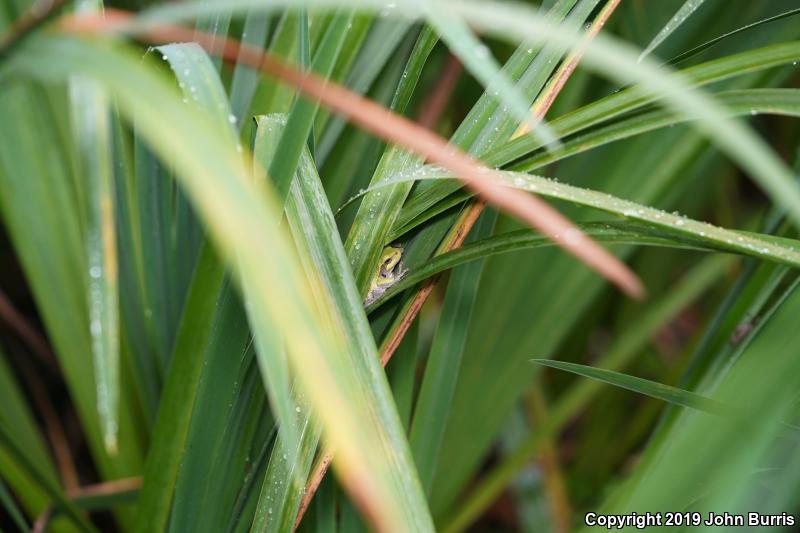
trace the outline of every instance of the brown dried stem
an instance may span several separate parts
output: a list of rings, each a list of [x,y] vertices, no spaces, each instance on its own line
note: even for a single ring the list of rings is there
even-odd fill
[[[128,12],[108,9],[104,17],[96,15],[82,15],[78,17],[65,17],[60,25],[63,30],[76,33],[135,31],[137,36],[152,43],[162,43],[180,41],[195,41],[206,49],[214,49],[225,61],[241,63],[271,75],[295,87],[306,96],[317,100],[330,109],[384,140],[400,145],[424,159],[450,170],[480,197],[535,228],[604,276],[626,293],[637,298],[643,296],[644,290],[637,276],[622,262],[582,232],[564,216],[537,196],[508,187],[495,171],[449,144],[446,139],[402,116],[342,86],[322,78],[310,72],[303,72],[274,55],[257,48],[181,26],[168,24],[154,24],[141,27],[130,24],[132,17]],[[563,239],[559,235],[570,236]]]
[[[33,367],[31,362],[20,357],[19,368],[41,416],[60,474],[63,485],[67,490],[74,489],[78,484],[78,478],[68,441],[63,426],[51,401],[41,377]],[[28,347],[44,364],[53,369],[58,369],[57,361],[44,337],[27,319],[24,315],[17,310],[2,290],[0,290],[0,321],[5,322]]]

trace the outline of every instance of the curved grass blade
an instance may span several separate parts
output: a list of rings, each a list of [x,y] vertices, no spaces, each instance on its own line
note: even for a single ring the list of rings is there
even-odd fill
[[[680,63],[721,42],[733,36],[765,24],[800,14],[800,7],[784,12],[780,14],[751,23],[732,31],[726,33],[682,53],[670,59],[666,64],[673,65]]]
[[[464,264],[499,254],[528,249],[555,246],[549,239],[529,230],[518,230],[490,237],[466,244],[457,249],[435,256],[417,268],[412,269],[399,281],[367,306],[367,311],[372,312],[390,299],[421,282],[438,274]],[[706,247],[700,244],[690,244],[688,240],[679,241],[664,234],[660,236],[657,231],[635,223],[610,221],[583,223],[578,226],[588,235],[599,242],[618,244],[631,244],[641,246],[660,246],[681,249],[703,251],[713,251],[712,247]]]
[[[678,72],[690,86],[698,87],[794,62],[800,60],[800,41],[778,44],[725,57],[695,66]],[[633,87],[608,96],[562,116],[550,123],[560,137],[564,137],[596,125],[625,113],[638,109],[658,99],[652,95],[648,95]],[[523,137],[511,141],[486,155],[487,163],[497,166],[505,165],[541,147],[535,144],[532,139]]]
[[[775,203],[784,207],[796,224],[800,226],[800,189],[792,173],[774,152],[748,128],[735,120],[726,119],[724,108],[717,105],[714,100],[693,89],[681,77],[674,76],[648,61],[636,62],[634,52],[628,47],[603,35],[598,35],[585,53],[582,63],[620,81],[637,81],[645,91],[663,97],[664,104],[678,113],[703,118],[696,123],[699,131],[704,134],[743,168],[748,170]],[[546,39],[558,42],[574,42],[579,38],[565,31],[560,32],[547,25],[536,12],[523,6],[487,1],[478,6],[465,2],[450,3],[453,9],[472,23],[504,38],[529,39],[533,33],[537,39]]]
[[[652,96],[658,96],[677,113],[685,113],[703,118],[697,122],[698,129],[750,173],[776,203],[785,207],[794,221],[800,226],[800,188],[787,168],[762,140],[741,124],[725,118],[724,110],[710,98],[695,90],[685,80],[670,73],[649,60],[637,61],[636,54],[630,47],[603,35],[598,35],[585,53],[583,64],[621,83],[638,82],[636,90]],[[447,0],[438,4],[454,16],[459,16],[476,27],[505,40],[538,43],[552,42],[572,47],[581,43],[581,35],[562,27],[556,28],[535,10],[526,6],[489,0],[479,3],[454,0]],[[151,10],[144,18],[144,24],[157,18],[177,18],[184,17],[197,10],[199,6],[191,5],[185,8],[174,7]],[[423,15],[416,1],[397,2],[396,13],[417,18]],[[385,5],[378,0],[360,0],[357,7],[379,9]],[[305,0],[303,5],[326,6],[329,0]],[[238,0],[228,6],[240,9],[248,3]],[[276,2],[274,8],[282,3]]]
[[[483,94],[459,126],[451,138],[451,142],[484,159],[498,144],[506,142],[525,129],[498,102],[490,92]],[[502,68],[507,76],[516,81],[518,87],[533,104],[531,108],[533,114],[540,117],[542,101],[545,97],[545,87],[566,51],[565,46],[549,44],[539,47],[522,42]],[[415,218],[430,208],[443,198],[459,189],[460,185],[456,183],[436,183],[418,185],[408,199],[399,215],[394,228],[406,226],[408,220]],[[547,13],[547,19],[554,25],[578,26],[584,24],[599,2],[595,0],[558,0]],[[538,138],[528,135],[517,136],[543,147]]]
[[[651,110],[628,118],[624,118],[599,127],[584,134],[579,134],[566,140],[562,146],[547,153],[540,152],[511,164],[510,169],[517,171],[531,171],[560,160],[606,144],[659,129],[691,121],[691,117],[677,115],[670,110]],[[716,101],[725,106],[725,111],[730,117],[743,116],[755,116],[764,114],[796,117],[800,116],[800,92],[796,89],[748,89],[721,92],[715,94]]]
[[[671,213],[618,198],[602,192],[577,187],[539,176],[516,172],[504,171],[497,174],[504,179],[507,186],[536,193],[544,197],[562,200],[614,214],[661,230],[674,237],[692,239],[700,243],[713,243],[715,248],[800,267],[800,247],[796,248],[793,242],[774,237],[749,234],[726,229],[690,219],[675,213]],[[433,179],[455,179],[443,170],[434,166],[426,166],[408,175],[398,176],[385,180],[377,188],[399,182]],[[559,239],[569,239],[570,235],[559,235]]]
[[[278,228],[274,194],[253,182],[234,147],[207,118],[176,104],[177,94],[139,60],[135,52],[96,40],[90,45],[78,39],[41,34],[29,40],[5,66],[5,71],[53,80],[76,73],[97,78],[119,99],[121,109],[129,119],[135,116],[139,130],[164,157],[173,159],[178,177],[205,220],[220,249],[236,261],[252,292],[254,304],[260,306],[258,316],[268,317],[270,324],[259,323],[258,327],[280,328],[286,336],[290,359],[304,391],[322,423],[326,438],[337,450],[336,468],[349,492],[378,529],[430,531],[434,528],[416,478],[402,429],[391,402],[389,388],[375,356],[362,361],[368,375],[357,371],[334,316],[320,313],[312,297],[312,287],[298,275],[301,269],[285,237]],[[166,516],[155,517],[153,508],[140,508],[140,520],[162,530]],[[371,337],[356,290],[350,284],[348,306],[359,311],[365,332]]]
[[[229,497],[220,497],[208,488],[222,478],[214,478],[220,468],[228,464],[226,475],[232,478],[244,467],[234,444],[239,443],[237,429],[229,427],[229,420],[241,415],[241,406],[252,400],[259,401],[251,390],[249,398],[240,387],[247,381],[238,375],[248,368],[251,353],[244,324],[244,312],[229,283],[217,277],[217,270],[205,265],[202,276],[194,282],[200,286],[218,283],[217,287],[207,289],[218,295],[214,308],[203,305],[191,310],[194,320],[213,320],[212,335],[196,346],[203,351],[203,372],[195,377],[197,381],[191,398],[184,398],[177,403],[194,406],[190,413],[203,413],[202,419],[195,417],[186,421],[185,443],[188,450],[180,459],[181,470],[175,473],[174,501],[170,510],[170,527],[180,530],[195,530],[202,525],[210,530],[223,525],[213,520],[230,512],[234,502]],[[204,50],[194,42],[162,46],[157,49],[169,63],[177,78],[186,105],[195,106],[216,122],[220,132],[232,143],[236,142],[236,118],[230,111],[223,87],[213,64]],[[274,411],[279,419],[286,420],[294,416],[294,403],[288,400],[288,381],[285,357],[278,334],[261,329],[256,331],[255,338],[259,364],[266,358],[271,362],[263,373]],[[234,449],[231,454],[225,453],[222,441]],[[171,485],[166,483],[166,501],[172,494]],[[212,438],[207,437],[209,428],[219,428]],[[290,433],[294,426],[287,423],[283,430]],[[213,457],[213,467],[208,468],[206,462]],[[250,297],[245,289],[245,302]],[[213,513],[214,508],[220,509],[220,513]],[[202,512],[195,509],[200,504]]]
[[[521,159],[511,162],[511,157],[522,144],[513,141],[487,157],[498,165],[507,165],[514,171],[530,172],[566,158],[606,144],[691,120],[688,116],[679,117],[669,110],[653,110],[603,125],[584,134],[578,134],[565,140],[560,147],[547,152],[542,150]],[[786,116],[800,116],[800,91],[793,89],[749,89],[721,92],[716,95],[726,107],[730,116],[754,116],[762,114],[770,114]],[[393,238],[397,238],[438,214],[443,210],[463,201],[465,192],[451,197],[451,201],[438,204],[421,211],[426,206],[419,197],[411,197],[398,219],[398,225],[392,233]],[[357,195],[343,204],[340,211],[359,196]]]
[[[634,474],[632,486],[623,486],[604,507],[611,511],[626,508],[662,509],[691,505],[693,510],[704,511],[723,508],[745,513],[750,508],[762,484],[750,476],[768,460],[770,465],[781,464],[779,449],[786,448],[796,453],[796,430],[792,428],[788,431],[783,421],[796,419],[796,401],[798,360],[788,355],[794,353],[797,336],[794,330],[800,299],[797,283],[793,283],[781,297],[772,315],[735,364],[701,391],[719,401],[742,409],[739,417],[712,417],[692,411],[683,411],[671,430],[668,445],[661,448],[660,453],[641,465]],[[787,504],[793,496],[775,495],[781,499],[778,505]],[[703,483],[697,484],[698,473],[702,474]],[[740,481],[733,486],[730,482],[731,478]]]
[[[412,270],[398,282],[367,306],[367,311],[372,312],[388,300],[422,281],[463,264],[499,254],[528,249],[554,246],[553,242],[546,238],[529,230],[518,230],[494,236],[467,244],[455,250],[435,256],[419,267]],[[615,221],[582,223],[578,226],[588,235],[599,242],[643,246],[653,246],[696,251],[707,251],[732,252],[729,248],[721,246],[713,241],[680,237],[657,229],[652,226],[633,222]],[[775,237],[771,235],[737,231],[736,233],[765,240],[786,248],[800,247],[800,241]]]
[[[215,121],[221,132],[231,141],[235,141],[236,137],[235,123],[236,119],[229,110],[228,102],[224,88],[211,59],[204,49],[195,43],[178,43],[158,46],[155,49],[169,65],[178,81],[178,85],[183,95],[184,104],[193,106],[205,113]]]
[[[681,406],[717,414],[731,413],[731,409],[716,401],[696,393],[668,385],[611,370],[563,361],[544,359],[531,359],[532,363],[557,369],[572,373],[598,381],[609,384],[661,400],[674,405]]]
[[[642,52],[639,57],[640,61],[648,55],[664,41],[694,13],[706,0],[686,0],[675,14],[659,32]]]
[[[602,390],[602,385],[595,381],[581,381],[569,388],[551,408],[547,423],[538,431],[533,433],[515,450],[507,455],[501,463],[485,476],[481,482],[452,513],[441,530],[450,533],[463,530],[486,509],[548,440],[549,436],[556,434]],[[730,268],[732,258],[723,256],[710,256],[692,268],[677,285],[654,302],[649,308],[609,349],[598,363],[604,367],[615,370],[623,368],[648,344],[655,333],[707,290]]]

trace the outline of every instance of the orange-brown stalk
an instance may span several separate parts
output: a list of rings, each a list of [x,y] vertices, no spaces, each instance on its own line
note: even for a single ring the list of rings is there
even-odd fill
[[[622,262],[587,236],[556,210],[537,196],[508,187],[495,171],[451,145],[441,136],[342,86],[324,79],[310,72],[303,72],[264,50],[183,26],[170,24],[154,24],[141,27],[130,24],[133,17],[130,13],[118,10],[106,9],[105,16],[84,14],[64,17],[60,25],[62,30],[74,33],[110,33],[134,31],[138,37],[152,43],[164,43],[180,41],[194,41],[208,50],[214,50],[226,61],[244,64],[273,76],[295,87],[306,96],[317,100],[327,107],[382,139],[402,146],[426,160],[450,170],[481,198],[514,216],[537,230],[580,259],[632,297],[643,297],[644,290],[637,276]],[[558,238],[565,235],[570,238]]]

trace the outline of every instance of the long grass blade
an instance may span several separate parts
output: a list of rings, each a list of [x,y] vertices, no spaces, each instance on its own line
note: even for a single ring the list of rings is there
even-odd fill
[[[230,99],[231,111],[235,118],[238,128],[242,129],[246,122],[253,98],[258,86],[258,71],[246,65],[237,64],[234,70],[230,90]],[[253,10],[247,14],[241,36],[242,42],[255,47],[263,47],[267,39],[270,20],[269,15],[257,10]]]
[[[357,287],[361,295],[365,297],[382,249],[386,243],[386,235],[401,207],[403,202],[411,187],[407,184],[386,189],[381,195],[367,195],[361,204],[348,234],[345,246]],[[437,41],[435,33],[430,28],[424,28],[419,35],[405,67],[390,108],[396,112],[403,113],[408,105],[428,57]],[[379,183],[387,176],[396,171],[417,168],[420,164],[418,158],[397,147],[389,147],[383,154],[370,183]]]
[[[31,530],[26,521],[24,515],[17,505],[3,480],[0,478],[0,504],[11,518],[11,522],[17,527],[19,531],[25,533]]]
[[[749,171],[775,202],[785,207],[796,222],[800,222],[800,188],[793,179],[792,174],[763,141],[737,122],[726,119],[724,110],[711,99],[692,89],[688,84],[647,60],[637,61],[636,54],[627,47],[600,34],[585,52],[584,64],[622,83],[638,82],[642,91],[662,97],[665,104],[677,112],[702,117],[697,123],[699,129],[745,169]],[[581,36],[574,32],[555,28],[534,10],[520,5],[489,1],[478,3],[455,1],[441,2],[453,14],[462,17],[475,26],[506,40],[517,40],[535,43],[552,42],[570,46],[581,43]],[[183,10],[176,8],[153,11],[149,16],[172,18],[186,16],[197,6]],[[396,10],[407,16],[421,16],[417,6],[408,2],[399,2]],[[360,5],[379,8],[381,4],[376,0],[361,0]],[[309,5],[327,5],[323,0],[307,1]]]
[[[271,339],[265,339],[263,331],[256,329],[255,334],[260,368],[273,410],[279,423],[279,432],[263,482],[252,530],[257,531],[276,531],[293,525],[299,499],[300,490],[304,484],[316,446],[318,435],[308,407],[291,388],[291,378],[282,339],[278,332],[271,332]],[[286,114],[259,117],[254,148],[257,168],[267,168],[275,158],[280,141],[285,134]],[[251,323],[256,324],[258,318],[250,312]],[[304,169],[302,152],[298,164]],[[292,189],[291,183],[287,192],[287,203]],[[292,179],[292,183],[299,178],[296,174]]]
[[[7,363],[7,354],[0,349],[0,401],[5,407],[0,414],[0,424],[13,438],[18,447],[23,450],[31,463],[38,465],[43,476],[46,476],[48,482],[57,486],[59,481],[56,471],[44,440],[38,430],[36,420],[10,367]],[[32,517],[38,516],[50,504],[51,498],[47,493],[24,468],[11,458],[6,450],[2,449],[0,453],[0,476],[15,495],[20,506]]]
[[[740,407],[743,411],[739,417],[715,417],[685,409],[672,429],[669,446],[662,448],[660,454],[642,465],[642,471],[637,472],[632,486],[622,487],[623,493],[603,507],[617,509],[630,505],[658,509],[673,505],[691,505],[701,513],[722,506],[735,512],[745,512],[749,501],[757,492],[752,474],[766,460],[781,460],[780,443],[794,442],[796,430],[785,426],[783,422],[795,413],[797,361],[785,354],[792,353],[795,339],[792,329],[800,300],[797,283],[793,283],[779,298],[772,315],[738,361],[700,392],[720,402]],[[701,467],[706,476],[701,486],[687,480],[685,474]],[[733,487],[729,482],[731,474],[744,485]],[[699,436],[704,436],[703,446],[697,446]],[[657,484],[659,491],[652,490],[650,483]],[[789,449],[796,450],[796,446],[790,444]]]
[[[661,400],[671,404],[718,414],[730,412],[730,408],[726,407],[711,399],[690,391],[615,371],[563,361],[544,359],[531,359],[533,363],[565,371]]]
[[[480,483],[451,514],[442,530],[449,533],[463,530],[487,507],[547,441],[548,435],[556,434],[563,427],[603,388],[597,381],[583,381],[570,388],[552,408],[546,426],[533,433],[484,478]],[[624,333],[610,348],[597,364],[609,369],[619,370],[629,363],[650,340],[656,331],[707,290],[730,266],[731,258],[712,256],[697,265],[670,291],[663,296]]]
[[[492,166],[499,166],[486,157],[496,147],[514,138],[527,139],[534,144],[543,145],[537,137],[519,134],[526,129],[526,125],[520,126],[490,93],[484,93],[452,136],[451,142],[478,156]],[[509,77],[517,81],[517,85],[533,103],[531,112],[541,117],[546,109],[547,90],[546,85],[566,51],[565,46],[549,43],[541,47],[522,42],[503,67]],[[405,227],[409,221],[429,209],[442,199],[460,188],[458,183],[434,183],[419,185],[406,201],[394,227]],[[599,2],[595,0],[558,0],[547,13],[547,20],[554,25],[564,24],[570,27],[584,24]],[[606,5],[615,6],[614,1]]]
[[[704,51],[737,34],[751,30],[765,24],[773,22],[800,14],[800,8],[787,11],[774,16],[770,17],[751,23],[719,36],[678,55],[670,59],[666,64],[674,65],[682,62]]]
[[[533,171],[560,160],[606,144],[659,129],[690,121],[692,117],[684,116],[680,117],[668,110],[654,110],[641,113],[633,117],[617,120],[593,129],[586,133],[576,135],[565,142],[562,147],[546,154],[540,153],[526,157],[511,164],[509,168],[519,171]],[[749,89],[745,90],[724,91],[715,95],[719,102],[725,106],[726,112],[730,117],[743,116],[771,115],[800,117],[800,91],[793,89]]]
[[[688,237],[702,242],[711,240],[718,248],[800,267],[800,249],[796,249],[793,245],[770,236],[762,237],[713,226],[708,223],[696,221],[676,213],[670,213],[589,189],[584,189],[539,176],[516,172],[497,172],[504,179],[506,186],[532,192],[548,198],[562,200],[610,213],[657,228],[677,237]],[[454,179],[441,169],[434,166],[426,166],[408,175],[397,176],[384,181],[381,186],[398,182],[431,179]],[[557,235],[557,239],[568,240],[571,236],[566,233]]]
[[[139,441],[128,441],[114,458],[107,453],[97,409],[97,392],[93,369],[87,286],[89,271],[86,260],[84,217],[78,178],[72,170],[73,145],[62,146],[60,134],[69,131],[68,114],[50,114],[50,94],[41,86],[22,79],[7,85],[0,100],[4,143],[0,143],[0,206],[5,228],[25,270],[26,277],[62,370],[71,396],[87,437],[86,441],[100,473],[111,478],[130,475],[140,468],[141,450]],[[119,427],[121,434],[132,430],[128,403],[119,415]],[[51,128],[29,128],[29,124],[50,123]]]
[[[298,97],[295,101],[287,121],[287,125],[276,149],[281,156],[272,160],[269,166],[268,173],[278,192],[280,198],[285,198],[288,194],[289,189],[303,149],[312,132],[313,122],[320,104],[315,101],[310,101]],[[327,29],[319,48],[310,67],[313,72],[322,77],[327,77],[332,71],[339,53],[344,42],[353,17],[352,13],[345,12],[336,15]]]
[[[429,278],[463,264],[500,254],[522,250],[554,246],[550,240],[529,230],[518,230],[498,235],[467,244],[455,250],[438,255],[417,268],[412,269],[399,281],[367,306],[367,311],[372,312],[393,297]],[[641,246],[652,246],[699,251],[716,251],[730,253],[730,249],[715,241],[679,236],[639,223],[624,221],[608,221],[584,223],[580,225],[581,229],[594,239],[600,242]],[[736,231],[740,235],[762,239],[788,249],[800,246],[800,241],[772,237],[771,235]]]
[[[565,217],[534,196],[523,196],[500,186],[493,172],[464,153],[452,149],[444,139],[404,118],[339,86],[325,82],[312,74],[303,74],[274,57],[270,57],[260,51],[252,50],[252,63],[294,85],[375,134],[403,145],[420,156],[450,168],[469,186],[485,199],[552,237],[571,228],[576,230]],[[597,271],[632,297],[639,298],[645,294],[641,283],[629,269],[612,255],[582,234],[573,232],[575,238],[568,241],[561,241],[563,247]],[[105,29],[117,29],[129,20],[129,15],[117,11],[110,25],[104,20],[69,20],[64,27],[70,31],[101,31]],[[155,40],[171,40],[183,34],[185,30],[175,26],[159,26],[147,30],[149,38]],[[241,58],[239,45],[229,41],[221,53],[230,58]]]
[[[52,79],[74,73],[98,78],[119,100],[121,109],[130,119],[135,116],[139,130],[163,156],[173,159],[180,181],[212,231],[215,242],[229,258],[235,259],[260,311],[256,315],[270,318],[257,327],[280,328],[286,335],[290,359],[310,404],[320,417],[325,436],[337,451],[337,472],[359,506],[376,528],[389,531],[409,530],[430,531],[433,525],[411,464],[408,448],[377,358],[367,358],[356,368],[333,317],[316,310],[307,281],[299,279],[299,265],[278,225],[274,198],[267,188],[254,184],[231,143],[202,115],[189,113],[176,103],[176,95],[161,79],[144,67],[134,53],[114,48],[99,48],[71,38],[43,35],[26,42],[25,50],[4,66],[24,73]],[[351,309],[356,305],[367,334],[371,336],[356,292],[351,285],[348,300]],[[149,522],[154,518],[143,511],[142,522]],[[369,374],[356,371],[363,367]]]
[[[118,266],[115,221],[110,110],[108,99],[103,90],[94,81],[77,78],[70,81],[71,114],[73,131],[78,141],[79,164],[85,180],[86,228],[87,280],[89,311],[89,325],[94,365],[98,412],[102,426],[104,447],[113,456],[117,451],[120,387],[119,383],[120,359]],[[102,9],[102,1],[82,1],[77,4],[77,13],[92,13]]]
[[[424,377],[421,384],[409,438],[424,489],[429,494],[432,488],[433,477],[445,430],[441,421],[446,419],[446,411],[451,403],[453,392],[458,379],[460,363],[483,267],[483,262],[476,262],[455,271],[450,279],[437,329],[432,342]],[[473,240],[487,237],[492,233],[497,214],[490,211],[483,214],[471,236]]]
[[[706,0],[686,0],[684,3],[641,53],[638,60],[640,60],[649,54],[663,42],[687,20]]]
[[[0,424],[0,448],[13,459],[18,466],[42,491],[48,495],[51,499],[69,518],[80,531],[89,532],[97,531],[92,525],[80,512],[77,508],[66,496],[56,482],[52,481],[47,474],[37,463],[33,462],[31,458],[15,439],[12,429]]]

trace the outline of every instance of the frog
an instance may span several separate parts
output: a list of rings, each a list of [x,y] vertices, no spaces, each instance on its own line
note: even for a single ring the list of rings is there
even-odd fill
[[[382,250],[379,262],[374,276],[371,282],[368,293],[364,302],[364,307],[368,306],[384,293],[388,289],[402,279],[408,271],[402,263],[403,247],[399,245],[388,245]]]

